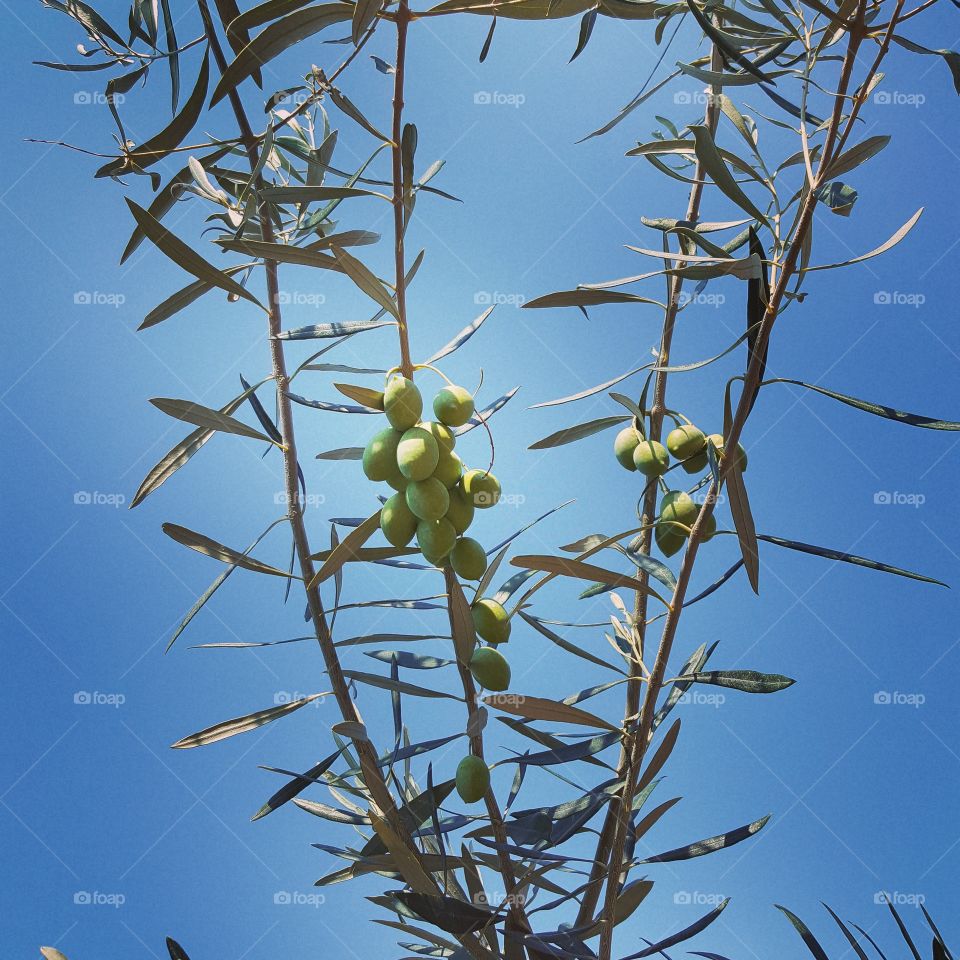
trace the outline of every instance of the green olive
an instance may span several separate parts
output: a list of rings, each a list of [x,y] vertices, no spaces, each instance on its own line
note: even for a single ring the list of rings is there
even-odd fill
[[[441,452],[445,451],[452,451],[455,446],[455,437],[451,430],[444,424],[433,421],[425,421],[420,424],[421,428],[429,432],[435,439]]]
[[[397,450],[402,434],[398,431],[389,427],[380,431],[369,440],[363,452],[362,467],[367,478],[373,481],[385,481],[397,470]]]
[[[702,451],[680,462],[682,467],[688,474],[697,474],[701,473],[707,468],[708,462],[708,455],[705,447]]]
[[[657,545],[663,554],[668,557],[673,556],[684,546],[690,529],[673,523],[658,523],[655,528],[655,538]]]
[[[501,494],[500,483],[493,474],[477,469],[471,469],[464,474],[462,483],[464,491],[470,498],[477,509],[484,509],[494,506],[499,501]]]
[[[721,460],[724,455],[725,449],[723,434],[711,434],[708,438],[714,445]],[[748,459],[747,454],[742,445],[738,444],[738,462],[741,473],[747,469]]]
[[[717,530],[717,522],[714,515],[711,513],[705,520],[701,528],[701,535],[700,539],[704,542],[708,541],[713,538]]]
[[[666,473],[669,467],[669,454],[666,448],[657,441],[641,440],[634,450],[633,459],[636,470],[647,477],[659,477]]]
[[[475,407],[473,397],[467,389],[461,386],[450,385],[441,389],[435,396],[433,403],[434,414],[440,422],[452,427],[462,426],[468,422],[473,415]]]
[[[419,390],[413,381],[398,374],[391,378],[384,391],[384,409],[388,420],[394,428],[403,431],[413,427],[420,419],[423,408],[423,401]]]
[[[463,464],[458,455],[450,451],[441,450],[436,467],[432,475],[449,489],[457,484],[463,474]]]
[[[634,451],[642,438],[634,427],[630,426],[621,430],[614,439],[614,449],[615,457],[624,468],[632,471],[636,470],[634,459]]]
[[[452,566],[457,575],[467,580],[479,580],[487,569],[487,558],[482,546],[477,540],[467,537],[462,537],[456,543],[450,557]]]
[[[666,445],[670,453],[677,459],[682,461],[695,456],[704,450],[706,443],[706,438],[703,432],[691,424],[684,424],[670,431],[666,439]]]
[[[411,481],[405,491],[406,502],[411,511],[419,520],[438,520],[446,514],[450,503],[449,493],[442,483],[431,476],[423,481]]]
[[[408,507],[403,493],[396,493],[386,501],[381,512],[380,525],[385,537],[394,547],[401,548],[407,546],[413,538],[417,530],[418,521]]]
[[[501,604],[491,598],[481,598],[474,603],[471,608],[475,629],[481,638],[491,644],[498,644],[506,642],[509,638],[511,630],[511,625],[508,613]]]
[[[454,526],[458,533],[463,534],[469,527],[473,521],[475,510],[473,503],[463,490],[462,485],[458,484],[449,491],[449,504],[446,517]]]
[[[481,758],[469,754],[461,760],[456,770],[456,789],[462,800],[468,803],[476,802],[483,799],[490,786],[490,774],[488,766]]]
[[[437,466],[439,455],[438,443],[429,432],[418,427],[412,427],[403,433],[397,448],[397,463],[402,474],[410,480],[418,481],[423,480],[432,475]]]
[[[665,521],[674,521],[689,527],[693,524],[701,507],[684,491],[670,491],[662,497],[659,519]]]
[[[422,520],[417,524],[416,533],[418,545],[425,558],[434,565],[439,565],[448,557],[456,542],[457,536],[456,531],[451,523],[444,518],[433,520]]]
[[[472,674],[477,683],[488,690],[495,692],[501,692],[507,690],[510,684],[511,674],[508,662],[498,650],[491,647],[478,647],[473,654],[469,666]]]

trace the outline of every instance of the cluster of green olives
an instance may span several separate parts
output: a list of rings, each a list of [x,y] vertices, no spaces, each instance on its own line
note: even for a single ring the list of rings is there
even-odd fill
[[[693,424],[687,423],[678,426],[667,434],[665,444],[645,438],[633,425],[618,432],[614,442],[614,453],[619,463],[628,470],[637,471],[649,478],[663,476],[671,467],[671,455],[687,473],[696,474],[705,470],[708,462],[707,441],[712,442],[719,456],[723,457],[725,448],[722,434],[707,435]],[[747,455],[742,446],[738,444],[738,459],[741,471],[747,468]]]
[[[414,381],[397,373],[389,378],[383,394],[383,408],[390,426],[378,432],[365,447],[362,460],[364,473],[371,481],[385,481],[397,492],[386,501],[381,512],[380,526],[386,539],[395,547],[404,548],[415,538],[425,560],[437,566],[449,561],[456,573],[467,581],[482,578],[487,566],[486,554],[478,540],[463,535],[473,521],[475,510],[494,506],[500,498],[500,484],[490,472],[466,468],[454,450],[456,440],[452,429],[465,425],[474,414],[474,397],[462,386],[448,385],[439,390],[432,403],[436,421],[422,421],[423,399]]]

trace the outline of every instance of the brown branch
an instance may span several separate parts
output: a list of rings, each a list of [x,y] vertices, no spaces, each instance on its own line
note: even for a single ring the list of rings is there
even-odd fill
[[[395,65],[392,126],[392,165],[395,250],[395,284],[400,352],[400,368],[405,377],[412,378],[413,373],[406,312],[404,235],[406,226],[406,214],[403,182],[402,130],[407,32],[410,15],[408,0],[400,0],[396,15],[397,39],[397,52]]]

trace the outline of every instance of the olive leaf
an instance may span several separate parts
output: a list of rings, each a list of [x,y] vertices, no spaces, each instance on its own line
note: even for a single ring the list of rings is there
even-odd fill
[[[183,738],[170,746],[175,749],[188,749],[209,744],[250,731],[298,710],[304,706],[327,694],[317,693],[244,716],[219,723]]]
[[[616,731],[616,727],[604,720],[586,711],[553,700],[510,693],[512,694],[491,694],[483,698],[483,702],[507,713],[526,718],[568,723]]]
[[[182,545],[219,561],[254,572],[285,578],[293,576],[287,572],[268,565],[187,528],[173,523],[163,523],[162,528],[164,533]]]
[[[151,398],[150,402],[162,412],[173,418],[198,426],[204,429],[233,434],[272,443],[270,438],[229,415],[191,401],[167,398]]]
[[[717,670],[683,675],[678,680],[688,682],[710,684],[750,693],[773,693],[787,688],[795,683],[793,679],[777,674],[765,674],[750,670]]]

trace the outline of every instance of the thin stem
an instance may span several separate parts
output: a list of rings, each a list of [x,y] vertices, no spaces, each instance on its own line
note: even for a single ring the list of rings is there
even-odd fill
[[[504,849],[510,842],[505,828],[503,814],[491,787],[486,793],[484,800],[496,843],[499,848],[497,855],[500,872],[508,902],[508,909],[519,929],[529,932],[530,928],[523,902],[518,893],[518,885],[513,863],[508,852]],[[484,760],[484,744],[481,730],[477,729],[479,724],[479,708],[476,701],[477,693],[473,678],[468,665],[457,657],[457,664],[468,712],[468,727],[476,731],[470,737],[471,754]],[[448,612],[452,636],[456,628],[449,599],[456,586],[456,574],[447,563],[443,569],[448,599]]]
[[[310,617],[336,701],[344,720],[362,722],[349,692],[327,622],[318,588],[306,586],[314,580],[315,570],[302,510],[297,469],[298,462],[291,402],[288,395],[289,378],[280,334],[282,325],[277,261],[264,260],[269,307],[268,336],[273,376],[277,389],[278,429],[282,438],[284,482],[289,521],[302,577],[304,581]],[[404,842],[413,850],[417,850],[409,831],[400,816],[381,770],[376,750],[369,740],[355,740],[354,744],[362,768],[364,781],[372,800]],[[229,97],[247,154],[251,170],[255,170],[258,162],[257,143],[237,90],[231,90]],[[214,56],[221,71],[226,70],[227,64],[205,0],[200,0],[200,7]],[[257,208],[263,241],[270,243],[274,240],[273,224],[267,204],[262,201]],[[258,194],[263,182],[258,179]]]
[[[850,34],[831,120],[828,129],[814,187],[806,192],[794,234],[759,329],[752,359],[744,379],[744,386],[729,430],[724,439],[726,449],[735,449],[752,408],[762,377],[763,357],[786,290],[797,268],[798,259],[812,221],[817,202],[816,188],[822,181],[835,154],[843,107],[857,54],[863,37],[861,31],[855,28]],[[734,460],[721,461],[719,480],[711,480],[705,502],[692,528],[659,644],[657,654],[633,743],[633,753],[629,773],[630,780],[624,791],[622,809],[629,812],[646,748],[652,736],[657,698],[664,685],[667,667],[700,542],[708,519],[712,513],[721,487]],[[605,916],[610,916],[616,893],[610,881],[619,875],[626,835],[625,824],[628,818],[624,816],[620,820],[611,856]],[[609,942],[604,952],[604,942],[611,939],[612,930],[605,926],[601,934],[600,960],[609,960]],[[858,11],[857,23],[861,23],[864,10],[862,2]]]
[[[408,0],[401,0],[396,13],[397,47],[394,80],[392,131],[392,164],[395,252],[395,284],[400,352],[400,366],[404,377],[412,378],[413,370],[410,352],[405,293],[405,266],[404,237],[406,225],[406,199],[404,195],[402,146],[404,90],[407,32],[410,15]]]
[[[663,368],[669,366],[673,338],[683,283],[682,276],[674,276],[669,283],[669,296],[664,318],[657,364],[653,402],[650,412],[649,439],[657,441],[661,440],[664,416],[671,412],[666,407],[667,372]],[[591,871],[591,882],[582,899],[577,924],[581,926],[591,921],[600,897],[602,878],[614,840],[617,820],[630,814],[615,797],[609,805]],[[647,556],[651,553],[658,485],[654,483],[646,487],[640,521],[644,527],[638,552]],[[699,217],[705,177],[698,161],[689,194],[685,218],[688,223],[695,224]],[[634,618],[642,655],[648,604],[648,591],[637,590],[634,601]],[[717,99],[721,91],[720,86],[712,86],[704,112],[704,122],[712,134],[716,129],[719,111]],[[628,685],[624,714],[624,719],[638,715],[642,685],[638,682]],[[622,746],[618,774],[626,784],[629,780],[632,751],[629,736]],[[722,72],[723,62],[716,45],[711,48],[711,71]],[[650,577],[642,569],[637,576],[646,584]],[[639,678],[639,665],[631,670],[631,677]],[[648,683],[646,697],[650,696]]]

